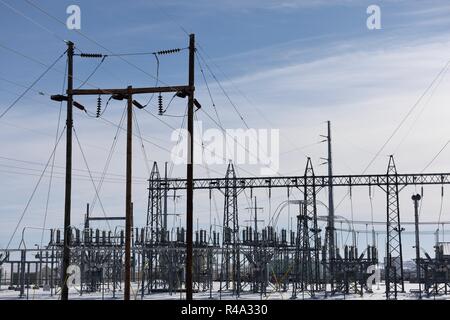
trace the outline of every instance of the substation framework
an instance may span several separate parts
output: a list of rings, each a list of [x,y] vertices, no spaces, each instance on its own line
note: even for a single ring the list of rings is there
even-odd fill
[[[411,185],[441,185],[450,184],[450,174],[398,174],[391,155],[386,174],[316,176],[309,158],[303,176],[241,178],[237,176],[233,164],[229,164],[224,178],[193,179],[193,190],[219,190],[223,196],[223,224],[220,231],[197,230],[193,242],[193,264],[192,275],[194,292],[209,292],[211,297],[224,294],[231,294],[237,297],[245,293],[258,293],[265,296],[270,292],[289,292],[292,298],[353,293],[363,295],[368,289],[366,283],[371,273],[368,268],[379,263],[378,249],[373,244],[360,253],[354,245],[340,248],[334,243],[330,244],[330,233],[335,234],[334,219],[328,219],[324,242],[318,225],[317,206],[317,195],[323,188],[338,187],[380,187],[386,195],[386,248],[383,277],[386,285],[386,299],[396,299],[398,292],[405,292],[402,247],[402,228],[400,218],[399,194],[404,187]],[[185,290],[186,230],[182,227],[170,230],[167,226],[167,200],[170,192],[178,192],[186,189],[186,180],[161,177],[158,166],[154,163],[150,178],[146,226],[133,229],[131,251],[131,281],[137,285],[133,293],[137,297],[144,298],[148,295],[163,292],[174,294]],[[73,229],[70,243],[71,263],[79,266],[81,271],[80,295],[86,292],[109,292],[115,296],[122,288],[124,281],[125,230],[104,231],[91,229],[88,221],[104,219],[90,217],[87,211],[84,230]],[[58,294],[60,286],[63,245],[62,231],[51,230],[49,243],[45,248],[8,250],[0,253],[0,263],[4,270],[9,270],[9,279],[0,279],[0,290],[2,285],[19,291],[21,297],[28,296],[30,289],[41,287],[46,288],[52,294]],[[254,226],[240,227],[237,199],[240,193],[247,190],[272,188],[298,189],[303,195],[303,199],[295,201],[298,206],[296,231],[283,229],[279,233],[270,225],[258,230],[256,197],[254,207]],[[415,281],[423,284],[423,295],[448,294],[450,289],[449,267],[450,263],[450,252],[448,243],[436,243],[434,259],[425,252],[425,257],[416,256],[418,271]]]
[[[194,179],[194,190],[219,190],[224,196],[224,208],[221,250],[221,267],[218,280],[225,283],[225,288],[237,295],[246,287],[263,292],[269,283],[286,290],[291,289],[293,299],[300,293],[312,296],[319,292],[334,294],[339,293],[358,293],[363,294],[369,274],[367,270],[369,266],[378,264],[378,249],[371,245],[359,254],[356,246],[345,247],[340,251],[330,234],[335,234],[334,219],[328,219],[324,243],[320,236],[321,232],[317,222],[317,195],[323,188],[338,187],[380,187],[386,195],[386,251],[384,262],[384,278],[386,286],[386,299],[396,299],[398,292],[405,292],[402,244],[402,228],[400,218],[399,194],[404,187],[411,185],[444,185],[450,183],[450,175],[446,173],[432,174],[398,174],[393,156],[390,156],[386,174],[364,175],[352,175],[316,176],[310,159],[308,158],[304,175],[300,176],[241,178],[236,176],[232,163],[228,167],[225,178]],[[273,226],[268,226],[261,234],[256,230],[243,230],[242,239],[239,238],[239,224],[237,202],[238,194],[247,189],[253,190],[260,188],[268,189],[277,188],[298,189],[303,193],[303,199],[299,202],[296,232],[291,231],[290,241],[287,241],[286,230],[282,229],[281,237],[273,232]],[[436,257],[418,258],[416,262],[421,270],[418,281],[425,283],[425,293],[448,293],[448,253],[444,254],[442,246],[446,244],[439,244],[436,250]],[[186,186],[186,179],[165,179],[150,180],[150,184],[157,189],[167,191],[185,190]],[[243,273],[245,263],[250,264],[253,275],[249,277]],[[149,204],[159,200],[150,193]]]

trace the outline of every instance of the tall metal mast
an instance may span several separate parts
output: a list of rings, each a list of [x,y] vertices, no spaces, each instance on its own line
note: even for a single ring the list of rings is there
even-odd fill
[[[331,133],[331,125],[330,121],[327,121],[327,133],[328,155],[327,161],[328,163],[328,176],[329,180],[328,187],[328,226],[327,230],[328,232],[329,250],[331,285],[332,291],[334,286],[334,269],[335,247],[335,239],[334,216],[334,203],[333,186],[332,179],[333,175],[332,164],[332,156]]]

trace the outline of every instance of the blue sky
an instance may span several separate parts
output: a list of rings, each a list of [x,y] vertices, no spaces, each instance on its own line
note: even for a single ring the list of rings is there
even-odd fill
[[[45,70],[36,60],[48,65],[66,50],[62,39],[69,39],[83,52],[106,52],[98,43],[115,53],[143,52],[186,47],[188,39],[184,31],[196,33],[199,50],[251,128],[280,128],[281,174],[302,174],[306,156],[312,157],[317,173],[324,175],[326,168],[319,164],[326,151],[324,144],[317,144],[326,128],[323,121],[332,120],[336,174],[360,174],[450,57],[449,19],[450,5],[447,1],[402,1],[304,0],[190,1],[48,1],[0,0],[0,44],[23,54],[13,53],[0,45],[0,110],[4,109]],[[0,248],[7,243],[54,145],[60,105],[49,100],[49,94],[60,93],[64,74],[64,58],[25,97],[0,120],[0,169],[2,202],[1,209]],[[385,172],[389,153],[395,155],[400,172],[420,172],[450,138],[447,127],[449,94],[447,89],[450,80],[444,75],[420,102],[394,137],[373,163],[367,172]],[[152,56],[125,58],[142,70],[134,68],[118,58],[108,57],[88,83],[101,87],[153,86],[157,67]],[[75,127],[92,171],[102,172],[116,127],[75,112]],[[121,134],[109,171],[110,180],[101,191],[101,200],[107,215],[120,215],[123,211],[124,138]],[[82,223],[85,203],[90,202],[95,194],[80,152],[74,144],[74,160],[78,175],[74,178],[73,220],[76,227]],[[63,142],[57,149],[46,227],[57,227],[62,224],[64,147]],[[137,223],[145,220],[147,169],[139,141],[135,139],[135,176],[134,197]],[[187,79],[186,50],[178,54],[161,58],[160,81],[182,85]],[[171,129],[148,114],[140,113],[137,117],[144,138],[167,148],[174,144],[170,140]],[[222,122],[225,128],[242,128],[243,124],[215,81],[203,65]],[[49,181],[45,176],[19,227],[42,226]],[[440,189],[436,187],[425,190],[424,220],[437,221],[440,211]],[[354,192],[353,211],[355,219],[366,220],[371,217],[367,193],[366,189]],[[64,22],[67,18],[66,7],[75,3],[81,7],[81,34],[68,29],[54,18]],[[75,62],[76,86],[91,73],[99,61],[78,58]],[[207,113],[214,114],[205,84],[197,64],[197,95]],[[382,30],[368,30],[366,8],[372,4],[380,5]],[[163,162],[170,160],[167,152],[144,141],[148,161],[158,160],[162,169]],[[418,191],[408,187],[402,193],[402,220],[412,221],[411,193]],[[444,150],[426,171],[447,171],[448,150]],[[207,226],[210,214],[207,201],[199,201],[196,210],[200,225]],[[123,110],[123,104],[113,102],[104,117],[117,124]],[[261,203],[267,216],[283,198],[283,193],[275,194],[270,203],[261,192]],[[375,220],[384,221],[384,196],[377,191]],[[337,210],[341,216],[351,217],[351,203],[347,198]],[[183,101],[174,101],[171,112],[182,116],[185,106]],[[218,196],[211,216],[220,219],[222,202]],[[95,98],[80,99],[90,111],[95,112]],[[180,127],[181,118],[164,117],[164,121],[175,127]],[[207,128],[216,126],[201,112],[197,115]],[[212,177],[225,170],[225,165],[211,166]],[[40,232],[30,232],[29,246],[39,240]],[[184,166],[175,166],[173,176],[184,176]],[[242,170],[258,173],[258,166],[243,166]],[[441,220],[449,220],[444,200]],[[201,167],[196,167],[196,176],[209,174]],[[178,213],[183,213],[184,197],[177,205]],[[336,195],[337,203],[348,190],[341,190]],[[405,252],[412,253],[411,245],[407,242]],[[243,209],[247,206],[245,197],[240,200]],[[16,235],[13,243],[18,243],[21,235]],[[29,4],[34,3],[48,15]],[[153,100],[151,112],[157,113]],[[97,205],[96,214],[103,214]],[[243,220],[247,213],[242,209]]]

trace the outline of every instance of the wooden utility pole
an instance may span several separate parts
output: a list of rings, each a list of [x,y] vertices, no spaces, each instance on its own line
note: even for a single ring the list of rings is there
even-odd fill
[[[73,66],[74,44],[68,40],[67,45],[68,45],[67,56],[68,70],[67,89],[68,93],[67,98],[67,109],[66,132],[66,161],[65,184],[65,199],[64,222],[64,237],[63,242],[64,242],[62,263],[61,286],[61,300],[68,300],[67,269],[70,263],[71,219],[71,196],[72,174],[72,141],[73,119],[73,95],[70,93],[73,88]]]
[[[126,196],[125,205],[126,209],[125,216],[126,220],[125,233],[125,277],[124,300],[130,300],[130,291],[131,269],[131,245],[132,201],[132,112],[133,108],[132,97],[132,87],[128,85],[127,92],[127,132],[126,155]]]
[[[188,97],[188,121],[187,125],[188,131],[188,148],[187,171],[187,184],[186,188],[187,192],[186,201],[186,217],[187,237],[186,241],[187,245],[186,264],[186,300],[192,300],[192,264],[193,242],[193,168],[194,154],[193,150],[194,138],[194,125],[193,121],[194,113],[194,90],[192,90]],[[195,56],[195,34],[190,34],[189,51],[189,87],[194,87],[194,74],[195,66],[194,62]]]

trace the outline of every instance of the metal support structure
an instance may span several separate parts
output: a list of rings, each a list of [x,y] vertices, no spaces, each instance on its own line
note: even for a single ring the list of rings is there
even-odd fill
[[[398,176],[393,156],[391,154],[389,161],[387,172],[386,198],[387,204],[387,223],[386,228],[387,232],[386,239],[386,261],[385,270],[386,292],[386,299],[396,299],[399,291],[404,292],[403,261],[402,250],[401,233],[403,230],[401,227],[400,218]]]
[[[144,267],[147,261],[148,263],[148,288],[150,291],[156,287],[155,279],[158,268],[158,254],[157,250],[153,250],[164,240],[164,230],[162,226],[162,221],[161,192],[162,194],[161,185],[161,179],[158,167],[156,162],[154,162],[150,176],[149,183],[149,193],[146,228],[145,233],[144,245],[150,245],[150,250],[146,255],[149,259],[143,259]],[[142,285],[144,285],[145,280],[143,277],[142,281]]]
[[[309,277],[310,273],[311,257],[309,235],[309,227],[308,218],[306,214],[306,206],[302,200],[299,204],[299,212],[297,216],[297,236],[295,242],[296,246],[293,271],[294,269],[294,278],[292,296],[293,299],[297,298],[297,292],[299,291],[304,292],[308,290]]]
[[[127,135],[126,158],[126,193],[125,206],[126,210],[125,215],[126,219],[125,226],[125,269],[124,300],[130,300],[131,272],[131,248],[132,226],[132,155],[132,118],[133,114],[132,110],[133,106],[132,93],[132,87],[129,85],[127,92]]]
[[[188,97],[188,123],[187,125],[189,133],[188,145],[187,184],[186,226],[187,230],[186,253],[186,299],[192,300],[192,267],[193,203],[193,126],[194,104],[199,104],[194,100],[195,42],[195,36],[191,33],[189,44],[189,84],[184,86],[150,87],[133,88],[131,85],[125,89],[121,88],[101,89],[73,89],[73,43],[68,42],[69,47],[68,54],[68,77],[67,98],[59,95],[51,97],[57,101],[68,101],[67,140],[66,189],[65,220],[65,240],[70,245],[70,210],[71,182],[72,118],[73,96],[100,95],[110,95],[119,100],[127,98],[127,156],[126,199],[126,228],[125,281],[124,299],[129,299],[129,280],[131,280],[131,276],[128,271],[131,267],[131,253],[129,253],[132,231],[131,186],[131,170],[132,164],[131,159],[132,147],[131,149],[132,137],[132,109],[133,105],[139,108],[145,107],[132,99],[133,95],[137,94],[160,93],[166,93],[171,92],[176,93],[181,97]],[[66,278],[66,269],[70,262],[70,255],[68,245],[63,260],[63,275],[62,279]],[[62,281],[62,299],[68,299],[68,291],[63,280]],[[85,108],[78,104],[80,109]]]
[[[189,77],[188,82],[191,89],[188,98],[188,118],[187,120],[188,136],[187,183],[186,188],[186,227],[187,231],[186,247],[187,251],[186,256],[186,300],[192,300],[193,296],[192,287],[192,261],[193,239],[193,173],[194,151],[194,84],[195,76],[194,78],[195,66],[195,35],[190,33],[189,52]]]
[[[233,252],[231,245],[227,256],[226,245],[220,246],[216,232],[209,229],[212,234],[208,237],[206,230],[197,229],[193,250],[193,289],[213,296],[213,283],[223,280],[230,282],[234,280],[233,273],[239,270],[241,279],[236,281],[240,292],[259,293],[262,297],[276,293],[287,292],[291,285],[293,298],[317,295],[319,289],[323,291],[324,284],[329,284],[327,277],[315,278],[314,271],[316,240],[313,234],[315,222],[308,215],[307,201],[311,205],[315,190],[309,190],[306,197],[290,202],[299,204],[297,234],[293,231],[288,242],[285,228],[279,233],[270,225],[259,229],[256,197],[254,207],[250,208],[255,214],[254,219],[246,220],[249,224],[242,229],[242,241],[238,238],[238,248],[241,260],[239,264],[232,262]],[[123,229],[113,235],[104,231],[85,228],[82,233],[74,227],[71,248],[71,262],[81,266],[81,287],[80,294],[102,292],[102,298],[115,297],[122,287],[124,270],[122,262],[125,253]],[[28,299],[29,288],[44,283],[50,283],[50,291],[53,287],[51,283],[60,283],[61,274],[53,271],[59,271],[63,248],[61,232],[51,230],[50,243],[45,247],[34,249],[14,249],[0,254],[0,262],[6,271],[8,263],[11,267],[9,279],[4,282],[7,286],[18,291],[21,298]],[[184,290],[183,275],[183,267],[185,263],[186,245],[184,230],[177,230],[175,238],[171,229],[168,243],[161,241],[150,248],[144,241],[145,228],[135,230],[130,244],[134,262],[130,279],[137,279],[146,271],[145,259],[151,249],[160,259],[154,274],[157,286],[154,290],[147,292],[142,290],[141,297],[164,292],[171,295]],[[362,296],[366,292],[371,292],[366,285],[371,275],[367,267],[378,264],[377,248],[369,245],[364,251],[358,253],[358,246],[343,246],[343,254],[336,250],[335,271],[335,287],[334,294],[357,294]],[[426,295],[447,295],[450,291],[450,282],[447,266],[450,262],[450,243],[438,242],[435,248],[436,256],[432,259],[425,251],[425,257],[420,258],[421,275],[420,280]],[[242,189],[238,188],[239,179],[231,168],[227,178],[228,199],[234,199]],[[219,261],[230,260],[229,276],[222,278]],[[314,175],[310,161],[304,176],[313,180]],[[326,248],[322,248],[321,255],[322,265],[326,264]],[[155,187],[162,193],[165,187],[156,181]],[[231,240],[229,232],[224,230],[224,237],[227,241]],[[405,282],[415,274],[405,272]],[[230,286],[227,294],[235,294],[235,287]],[[232,200],[228,201],[232,212],[236,212]],[[154,179],[162,183],[163,179],[157,173]],[[328,216],[316,218],[326,223]],[[224,287],[221,286],[218,295],[222,294]],[[315,185],[306,179],[312,189]],[[335,231],[348,231],[341,227]],[[416,205],[416,218],[419,213]],[[354,221],[361,224],[365,221]],[[230,221],[229,228],[233,229]]]
[[[411,197],[414,203],[415,228],[415,242],[416,264],[416,273],[417,281],[419,285],[419,298],[421,298],[421,294],[422,294],[420,281],[421,277],[421,273],[420,268],[421,270],[420,261],[420,249],[419,228],[419,202],[421,198],[420,194],[416,194]]]
[[[168,177],[168,164],[169,163],[165,162],[164,175],[165,182],[164,186],[164,193],[163,197],[164,201],[163,206],[163,224],[162,226],[164,235],[165,235],[168,229],[167,220],[168,213],[167,202],[168,195],[167,184],[166,182]]]
[[[320,278],[320,249],[321,247],[319,235],[321,231],[318,227],[317,220],[316,193],[315,177],[311,159],[308,157],[304,175],[305,183],[303,190],[304,199],[300,206],[297,218],[297,236],[295,258],[294,274],[295,280],[292,297],[296,297],[298,285],[302,292],[307,292],[313,297],[316,291],[321,290]]]
[[[71,197],[72,175],[72,141],[73,119],[73,96],[69,93],[73,88],[73,66],[74,44],[68,40],[67,45],[68,45],[67,54],[67,66],[68,70],[67,87],[68,92],[67,99],[67,109],[66,132],[66,161],[65,184],[65,198],[64,221],[64,245],[62,266],[61,289],[61,300],[68,300],[68,287],[66,282],[67,278],[67,269],[70,264],[71,220]]]
[[[329,271],[330,275],[330,279],[331,291],[335,290],[334,289],[334,274],[335,246],[336,248],[335,241],[334,212],[334,199],[332,179],[333,175],[332,158],[331,128],[331,124],[330,121],[327,121],[327,137],[326,135],[328,150],[328,155],[327,159],[328,169],[328,217],[327,234],[326,238],[328,246]]]
[[[239,239],[239,224],[237,199],[238,191],[236,188],[236,175],[233,164],[229,162],[227,169],[226,176],[226,187],[224,191],[224,204],[223,227],[223,244],[224,254],[222,264],[222,276],[227,290],[229,287],[229,283],[231,280],[233,293],[239,296],[240,290],[240,262]]]
[[[308,184],[304,175],[299,176],[285,176],[275,177],[271,176],[255,177],[238,177],[238,182],[236,188],[243,189],[294,188],[302,188]],[[393,182],[388,179],[390,175],[384,174],[350,175],[334,175],[331,179],[331,184],[335,187],[340,187],[377,186],[384,187]],[[450,173],[414,173],[410,174],[397,174],[396,184],[400,187],[412,185],[441,185],[450,184]],[[198,178],[193,181],[195,190],[206,190],[213,189],[222,190],[225,188],[226,178]],[[167,181],[167,190],[185,190],[187,183],[186,179],[178,178],[169,178]],[[328,175],[323,176],[315,175],[313,180],[311,177],[308,181],[315,184],[317,188],[327,188],[330,184]]]
[[[156,162],[154,162],[150,176],[149,183],[149,194],[147,215],[146,232],[146,240],[150,242],[150,244],[155,244],[163,241],[164,236],[163,233],[162,201],[162,196],[161,179],[159,170]]]
[[[321,246],[320,232],[314,219],[316,215],[315,201],[317,193],[324,187],[349,186],[353,187],[362,186],[380,186],[386,193],[387,205],[386,209],[387,215],[386,233],[388,234],[387,248],[386,271],[388,285],[386,292],[388,299],[395,298],[397,292],[404,291],[403,259],[402,255],[401,236],[402,230],[399,217],[399,204],[398,195],[402,187],[413,185],[438,185],[450,184],[450,173],[424,174],[398,174],[392,157],[391,156],[386,174],[365,175],[315,176],[309,159],[304,176],[276,177],[236,178],[235,183],[231,185],[227,177],[223,178],[194,179],[194,189],[219,190],[224,191],[232,188],[239,192],[246,189],[261,188],[289,188],[294,187],[303,189],[305,196],[304,202],[305,212],[304,216],[310,219],[305,221],[309,227],[304,227],[305,219],[300,213],[297,229],[296,242],[297,249],[295,253],[296,265],[298,270],[294,270],[294,276],[299,285],[302,281],[305,288],[306,273],[302,273],[301,263],[308,260],[308,253],[312,255],[309,264],[312,271],[310,278],[315,280],[309,282],[314,283],[316,290],[324,288],[320,273],[320,267],[316,266]],[[171,190],[182,190],[186,188],[186,180],[180,179],[166,179],[164,188]],[[309,239],[308,246],[302,240],[307,231]],[[369,260],[374,262],[372,255]],[[306,265],[303,269],[308,270]]]
[[[311,282],[311,291],[313,295],[315,290],[320,290],[320,251],[321,245],[319,236],[321,231],[318,227],[317,220],[317,216],[316,187],[314,183],[314,171],[311,159],[308,157],[305,172],[305,178],[308,182],[304,188],[304,198],[305,214],[308,220],[309,226],[309,246],[311,263],[308,267],[308,277]]]

